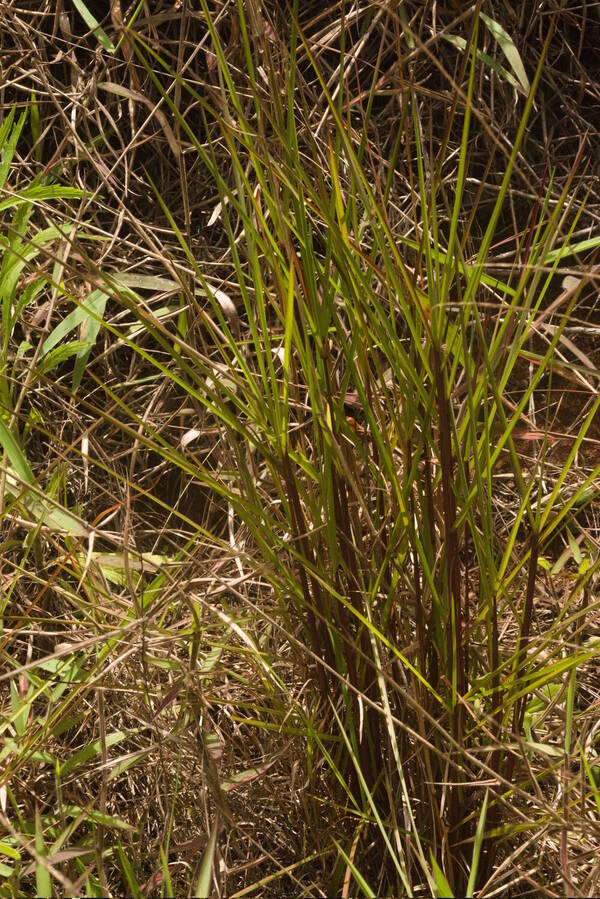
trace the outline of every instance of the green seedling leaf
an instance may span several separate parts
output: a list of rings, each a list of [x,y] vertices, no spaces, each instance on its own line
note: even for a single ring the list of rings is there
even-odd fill
[[[526,93],[530,93],[530,84],[519,53],[510,35],[497,22],[480,11],[479,16],[486,26],[501,48],[521,86]]]
[[[69,774],[77,769],[91,758],[100,754],[102,746],[100,739],[97,739],[80,750],[76,753],[61,766],[61,777],[65,777]],[[108,749],[130,736],[135,731],[124,731],[120,730],[107,735],[105,740],[106,748]]]
[[[69,672],[80,668],[80,664],[75,656],[65,658],[52,658],[41,661],[36,667],[36,672],[38,669],[55,674],[62,679],[69,676]]]
[[[17,349],[16,356],[16,360],[19,361],[24,358],[27,354],[33,350],[32,344],[25,340],[21,341]]]
[[[89,532],[85,522],[59,505],[54,503],[49,499],[40,499],[28,495],[24,500],[25,507],[35,520],[40,521],[52,530],[75,537],[87,537]]]
[[[454,894],[443,872],[432,853],[431,856],[431,860],[436,888],[436,896],[442,899],[454,899]]]
[[[533,752],[555,758],[564,758],[564,751],[555,746],[535,742],[525,741],[525,745],[527,749]]]
[[[40,142],[41,132],[39,108],[36,101],[36,96],[33,91],[30,96],[30,124],[36,161],[41,162],[42,148]]]
[[[15,107],[12,107],[8,115],[0,128],[0,149],[2,152],[2,159],[0,163],[0,191],[3,188],[12,162],[20,134],[25,121],[26,114],[24,111],[17,122],[13,127],[15,111]]]
[[[108,297],[103,291],[95,290],[86,299],[82,304],[74,309],[56,326],[43,343],[41,353],[42,359],[54,348],[71,332],[80,325],[82,326],[82,340],[88,340],[95,341],[101,322],[97,320],[102,318]],[[88,324],[91,317],[92,325]]]
[[[522,87],[515,77],[504,67],[492,57],[480,50],[477,50],[476,55],[479,60],[497,73],[499,77],[506,81],[514,87],[518,89]],[[442,34],[443,39],[454,46],[462,52],[464,52],[467,46],[466,40],[460,36],[447,34]]]
[[[149,290],[155,293],[172,293],[181,291],[181,284],[174,280],[165,278],[160,276],[146,275],[135,273],[120,273],[112,271],[108,273],[110,280],[115,282],[116,285],[137,290]]]
[[[174,306],[163,306],[153,311],[153,319],[157,319],[159,321],[170,317],[178,311]],[[133,340],[138,336],[147,333],[147,325],[141,322],[140,323],[133,325],[127,330],[126,335],[128,339]]]
[[[473,897],[477,878],[477,874],[481,848],[483,841],[484,832],[489,796],[489,787],[486,792],[479,819],[474,842],[472,862],[469,877],[466,894],[467,897]]]
[[[229,792],[237,788],[253,781],[260,777],[262,773],[261,769],[257,768],[250,768],[233,775],[222,783],[221,787],[224,792]]]
[[[131,832],[135,832],[136,828],[122,820],[101,812],[95,809],[84,809],[76,805],[65,805],[63,809],[64,814],[71,817],[76,818],[83,816],[83,819],[91,823],[98,824],[104,827]]]
[[[63,718],[52,727],[52,735],[55,739],[62,734],[73,728],[76,728],[81,722],[85,716],[82,711],[80,713],[72,715],[68,715]]]
[[[580,566],[583,558],[579,544],[571,532],[569,528],[566,528],[569,545],[563,551],[553,566],[550,573],[553,575],[558,574],[562,571],[568,561],[572,559]],[[583,540],[583,535],[580,536],[579,541]]]
[[[107,582],[120,586],[125,586],[127,582],[125,562],[123,553],[111,553],[93,552],[91,556],[92,561],[99,568]],[[173,559],[167,555],[148,553],[143,553],[138,556],[130,554],[128,562],[129,571],[153,576],[164,565],[173,564]],[[86,555],[78,552],[77,557],[79,564],[83,567],[86,562]]]
[[[162,845],[161,844],[160,850],[161,864],[164,888],[164,890],[169,898],[174,896],[167,855]]]
[[[121,776],[126,771],[147,757],[151,751],[150,749],[144,749],[133,753],[118,761],[111,768],[107,776],[107,783]]]
[[[35,479],[26,459],[19,446],[16,440],[5,424],[0,416],[0,444],[5,452],[12,467],[20,480],[26,484],[33,484]]]
[[[357,883],[365,895],[371,899],[375,899],[377,894],[372,890],[356,866],[338,842],[334,838],[333,841],[344,861],[352,873]]]
[[[589,250],[598,248],[600,245],[600,237],[595,237],[584,240],[575,244],[566,244],[558,249],[547,253],[543,261],[543,265],[549,265],[559,258],[562,259],[567,257],[585,252]]]
[[[40,663],[39,668],[47,671],[55,675],[57,685],[53,690],[51,696],[53,702],[57,702],[71,683],[79,682],[83,679],[85,670],[84,659],[68,658],[67,660],[61,659],[51,659],[45,662]]]
[[[83,0],[72,0],[73,4],[87,25],[94,34],[100,45],[109,53],[114,54],[116,49],[113,43],[102,28],[96,19],[83,2]]]
[[[81,349],[77,356],[73,378],[73,391],[76,392],[81,382],[90,353],[100,330],[105,311],[108,295],[102,291],[96,290],[89,296],[86,308],[90,313],[83,321],[80,331],[80,340],[88,346]]]
[[[275,764],[276,760],[274,759],[263,765],[247,769],[232,776],[221,784],[221,788],[224,792],[228,792],[240,786],[253,781],[260,777],[264,774]]]
[[[91,876],[86,879],[86,896],[89,899],[102,899],[105,895],[102,885],[97,878]]]
[[[18,690],[14,682],[11,680],[10,685],[12,713],[12,720],[15,729],[18,736],[23,736],[27,730],[27,726],[31,705],[32,697],[23,699],[19,694]]]
[[[58,199],[79,199],[82,195],[82,191],[78,188],[64,187],[57,185],[52,186],[42,185],[34,185],[25,188],[0,203],[0,211],[15,207],[19,207],[25,204],[34,203],[42,201]]]
[[[6,737],[3,737],[3,743],[2,748],[0,751],[0,762],[1,762],[12,754],[16,756],[20,755],[20,748],[17,742]],[[51,754],[40,751],[34,751],[28,756],[31,760],[41,762],[39,763],[55,765],[55,760]]]
[[[129,887],[132,896],[136,899],[142,899],[143,895],[134,873],[133,869],[119,841],[118,846],[118,853],[121,866]]]
[[[94,343],[79,340],[68,342],[50,351],[41,361],[38,367],[38,371],[43,374],[48,373],[76,354],[79,358],[83,353],[87,357]]]
[[[194,892],[195,899],[205,899],[211,895],[212,875],[212,867],[216,848],[217,838],[217,827],[215,822],[212,828],[208,844],[204,854]]]
[[[16,861],[19,861],[21,857],[19,851],[12,846],[3,841],[0,841],[0,854],[1,854]]]
[[[600,793],[598,789],[598,776],[594,774],[593,770],[581,746],[579,748],[580,755],[586,771],[587,778],[591,788],[598,814],[600,814]]]
[[[179,671],[181,666],[180,661],[173,659],[167,659],[161,658],[147,654],[145,654],[145,659],[148,664],[163,670],[174,671]],[[190,630],[190,634],[194,631]],[[183,629],[180,633],[183,633]]]
[[[52,885],[51,876],[46,866],[40,861],[36,861],[35,867],[36,875],[36,892],[38,897],[43,897],[49,899],[52,895]],[[36,806],[35,823],[35,849],[39,856],[45,858],[47,854],[43,835],[41,818],[39,813],[39,809]]]
[[[207,655],[205,658],[199,673],[205,676],[211,672],[218,662],[223,652],[224,642],[214,647]]]
[[[107,302],[109,298],[105,292],[100,290],[94,290],[81,305],[70,312],[54,329],[44,342],[41,353],[41,358],[46,357],[42,367],[49,366],[48,370],[73,355],[77,355],[73,377],[73,391],[75,392],[80,385],[91,350],[94,345],[101,326]],[[80,327],[80,340],[65,345],[60,353],[58,346],[65,337],[77,327]]]

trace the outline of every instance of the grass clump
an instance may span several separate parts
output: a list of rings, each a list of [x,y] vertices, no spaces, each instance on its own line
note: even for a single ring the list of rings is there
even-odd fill
[[[68,118],[54,73],[25,19],[11,20],[14,47],[33,42],[45,95],[3,126],[4,193],[19,199],[2,248],[3,631],[3,893],[119,894],[155,894],[486,895],[508,890],[556,895],[594,892],[597,811],[595,712],[598,447],[598,368],[588,334],[597,332],[595,195],[585,160],[593,137],[582,133],[566,164],[553,155],[546,129],[557,49],[569,37],[566,13],[544,18],[534,56],[526,22],[481,2],[461,13],[361,4],[316,10],[202,1],[198,8],[150,12],[142,4],[105,22],[81,3],[68,40],[97,60],[93,85],[70,121],[68,151],[55,135]]]

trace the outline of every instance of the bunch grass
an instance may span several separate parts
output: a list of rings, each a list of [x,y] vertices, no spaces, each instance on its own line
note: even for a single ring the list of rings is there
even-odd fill
[[[97,89],[126,101],[132,124],[140,104],[155,114],[168,156],[158,164],[138,157],[136,179],[151,198],[161,227],[146,230],[123,199],[114,208],[151,254],[133,267],[95,247],[111,244],[93,204],[55,168],[23,185],[15,155],[27,117],[10,114],[2,127],[2,182],[15,212],[2,241],[1,447],[4,578],[2,588],[4,673],[2,895],[40,894],[237,895],[286,890],[303,895],[489,895],[512,888],[588,894],[595,886],[598,812],[594,712],[577,704],[581,681],[592,680],[599,647],[590,629],[600,557],[594,513],[600,466],[585,450],[597,444],[598,367],[571,338],[600,237],[579,230],[586,214],[585,139],[566,173],[532,186],[524,150],[558,20],[549,19],[530,81],[510,33],[479,2],[454,24],[455,72],[450,77],[411,18],[365,6],[366,37],[387,18],[368,91],[350,94],[361,51],[350,9],[338,7],[336,65],[327,73],[313,22],[310,36],[295,3],[283,41],[260,3],[214,6],[203,0],[197,12],[182,11],[179,53],[169,57],[140,25],[141,4],[112,38],[82,2],[76,6],[110,60],[121,50],[131,83],[100,78]],[[387,34],[396,35],[399,70],[397,132],[389,159],[373,143],[382,55]],[[494,79],[515,94],[519,117],[510,146],[485,110],[480,86]],[[421,57],[441,77],[448,97],[445,122],[435,119],[416,72]],[[200,84],[182,65],[185,28],[200,22],[208,77]],[[552,401],[557,380],[590,388],[579,415],[563,419]],[[473,133],[493,139],[485,176],[473,190]],[[199,171],[204,185],[203,238],[195,237],[192,206]],[[515,227],[515,184],[533,200],[527,222]],[[39,336],[25,323],[43,295],[49,297]],[[551,300],[552,287],[573,261],[578,278]],[[30,103],[34,159],[41,140],[39,109]],[[40,257],[52,263],[23,289],[23,276]],[[163,167],[175,172],[176,187],[158,177]],[[495,58],[485,51],[491,34],[501,50]],[[554,452],[565,430],[568,450]]]

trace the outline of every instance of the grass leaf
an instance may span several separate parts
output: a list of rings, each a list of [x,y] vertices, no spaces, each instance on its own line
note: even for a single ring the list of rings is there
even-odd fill
[[[521,86],[527,94],[530,90],[530,84],[528,79],[519,53],[511,37],[499,23],[480,11],[479,16],[500,46],[516,76]]]
[[[105,32],[96,19],[82,0],[72,0],[73,4],[83,19],[86,24],[94,34],[100,45],[109,53],[114,54],[116,49],[114,44],[108,37]]]

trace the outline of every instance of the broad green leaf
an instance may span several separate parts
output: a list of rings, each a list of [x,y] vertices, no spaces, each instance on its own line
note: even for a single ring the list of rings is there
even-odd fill
[[[127,585],[124,554],[118,553],[92,552],[91,557],[92,561],[97,565],[108,582],[120,586]],[[139,572],[145,575],[154,575],[162,566],[173,564],[173,558],[166,555],[153,553],[131,554],[128,561],[129,570],[133,572]],[[87,558],[85,553],[78,553],[77,558],[79,563],[84,566]]]
[[[61,776],[63,778],[84,764],[91,758],[100,754],[102,748],[101,739],[96,739],[77,752],[61,766]],[[106,736],[105,744],[107,749],[121,742],[129,736],[135,731],[125,731],[119,730]]]
[[[143,322],[133,325],[127,329],[126,335],[129,340],[133,340],[140,335],[147,333],[147,325]],[[163,306],[153,311],[153,318],[159,320],[172,316],[177,311],[175,306]]]
[[[529,751],[556,758],[562,758],[564,755],[564,751],[558,747],[533,741],[524,741],[524,744]]]
[[[199,673],[200,674],[205,676],[209,674],[218,662],[223,652],[224,643],[220,643],[214,647],[206,656]]]
[[[44,341],[41,352],[42,358],[61,342],[68,334],[82,324],[82,341],[94,342],[101,324],[98,320],[102,318],[108,298],[107,294],[100,290],[94,290],[83,302],[69,313],[53,330]]]
[[[431,860],[436,887],[436,896],[442,899],[454,899],[454,894],[444,874],[432,853],[431,856]]]
[[[94,290],[84,301],[81,305],[72,310],[54,329],[44,342],[40,356],[45,360],[44,365],[51,368],[68,357],[76,354],[76,359],[73,378],[73,391],[76,392],[81,382],[90,353],[99,332],[109,295],[101,290]],[[80,325],[80,340],[67,344],[61,353],[58,345],[63,339],[68,334]]]
[[[217,827],[215,822],[213,824],[209,840],[203,857],[199,873],[194,890],[194,896],[198,899],[207,899],[211,896],[212,874],[212,868],[217,841]]]
[[[112,271],[107,273],[112,281],[118,286],[140,290],[149,290],[156,293],[170,293],[181,291],[181,284],[174,280],[159,276],[139,274],[134,272],[123,273]]]
[[[59,185],[52,186],[42,185],[35,185],[23,189],[9,198],[0,202],[0,211],[26,204],[58,199],[77,199],[81,198],[82,192],[79,188],[63,187]]]
[[[106,304],[109,298],[103,291],[97,290],[90,295],[86,304],[86,308],[90,313],[84,320],[81,327],[80,338],[83,343],[88,345],[78,353],[74,369],[73,382],[73,392],[76,392],[81,382],[90,353],[100,330],[105,311]]]
[[[21,857],[20,852],[12,846],[7,843],[3,841],[0,841],[0,854],[4,855],[14,860],[19,861]]]
[[[56,347],[44,356],[39,363],[37,371],[41,374],[45,374],[50,372],[76,354],[79,358],[82,354],[88,354],[93,344],[88,341],[78,340],[74,340]]]
[[[80,659],[74,657],[63,659],[51,659],[41,662],[38,667],[43,670],[47,671],[54,675],[53,681],[57,684],[52,691],[52,702],[57,702],[63,694],[68,688],[71,683],[79,682],[83,679],[85,670],[85,656]]]
[[[600,237],[594,237],[579,242],[575,244],[567,244],[546,254],[543,261],[544,265],[549,265],[558,259],[563,259],[570,256],[583,253],[593,249],[597,249],[600,245]]]
[[[511,37],[500,24],[480,11],[479,16],[500,46],[524,91],[529,94],[530,88],[530,84],[519,53]]]
[[[53,501],[49,498],[39,498],[30,493],[24,498],[23,503],[35,520],[40,521],[52,530],[68,534],[74,537],[85,537],[89,535],[89,529],[86,523],[77,516]]]
[[[520,88],[521,86],[519,82],[509,71],[492,57],[480,50],[477,50],[476,55],[478,59],[498,74],[503,79],[509,83],[514,87]],[[467,44],[466,40],[460,36],[448,34],[441,34],[441,37],[449,43],[458,48],[461,52],[465,51]]]

